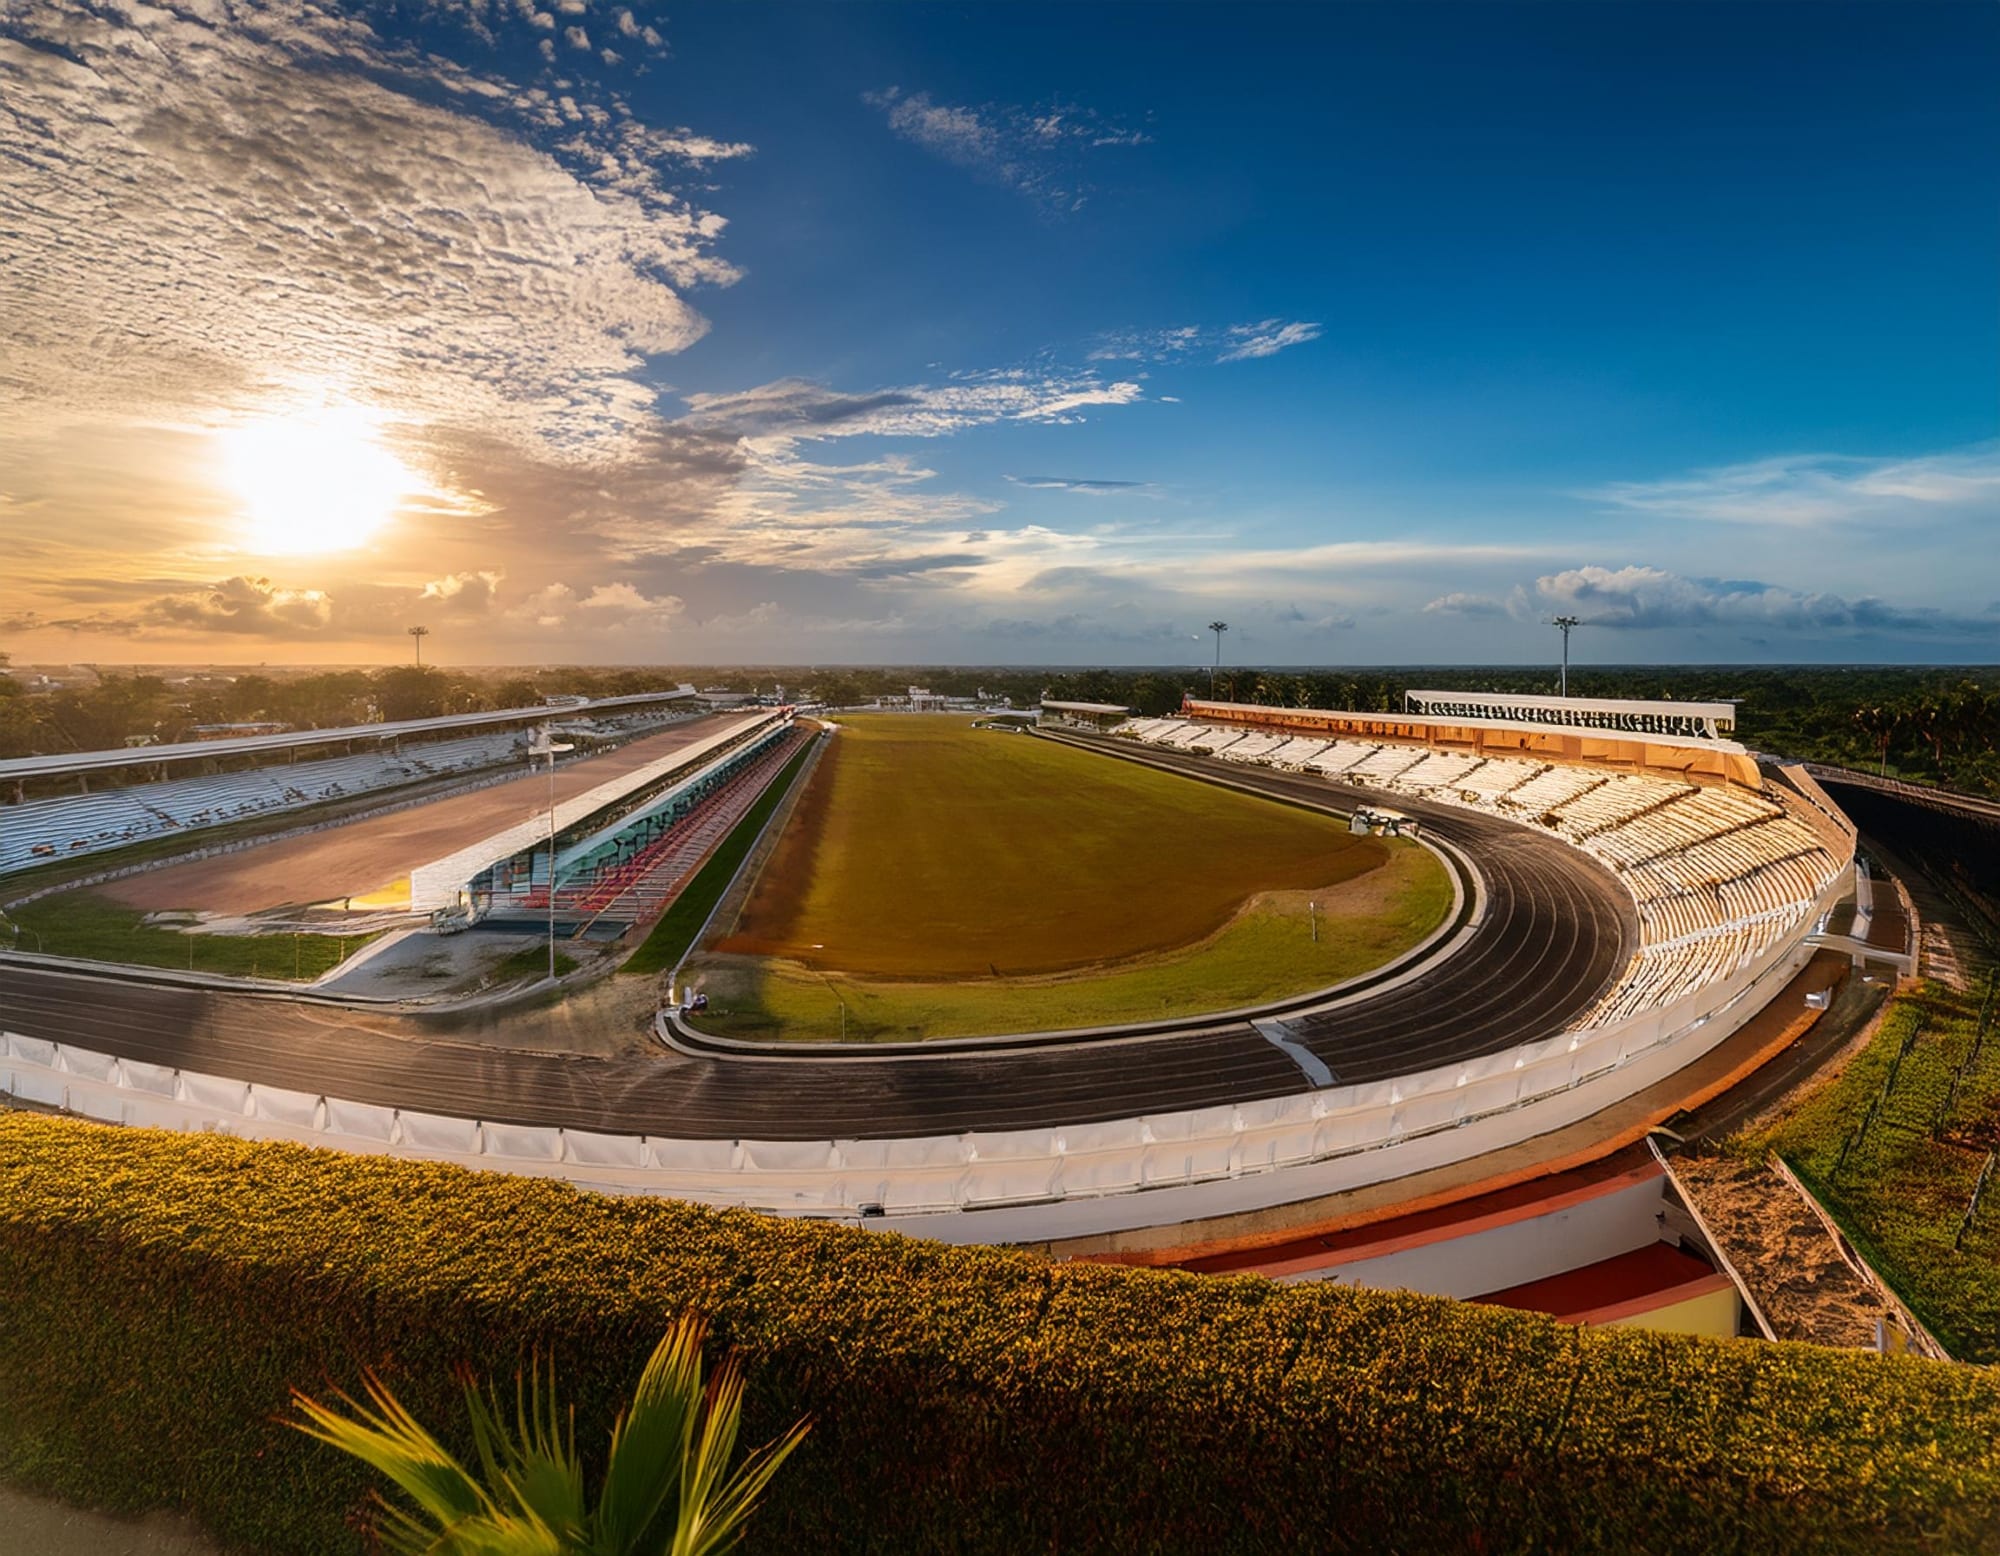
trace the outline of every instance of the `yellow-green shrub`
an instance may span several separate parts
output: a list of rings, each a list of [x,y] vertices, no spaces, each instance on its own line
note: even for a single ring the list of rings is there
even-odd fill
[[[555,1183],[208,1137],[178,1136],[0,1113],[0,1474],[19,1484],[110,1507],[183,1506],[224,1537],[261,1552],[358,1550],[368,1481],[349,1461],[276,1424],[294,1384],[322,1393],[372,1365],[426,1422],[453,1421],[456,1364],[505,1375],[538,1348],[556,1353],[584,1442],[595,1441],[665,1323],[692,1307],[751,1357],[750,1440],[810,1412],[817,1424],[752,1529],[751,1548],[774,1551],[1747,1550],[1971,1549],[2000,1540],[2000,1378],[1982,1370],[1753,1343],[1719,1344],[1622,1331],[1575,1331],[1533,1316],[1415,1297],[1079,1266],[654,1201],[595,1197]]]

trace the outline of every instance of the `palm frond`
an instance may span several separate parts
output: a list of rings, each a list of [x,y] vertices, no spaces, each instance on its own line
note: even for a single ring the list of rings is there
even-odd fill
[[[480,1483],[401,1404],[372,1372],[363,1379],[373,1409],[340,1392],[336,1395],[353,1419],[294,1391],[294,1404],[305,1420],[288,1422],[297,1430],[355,1456],[388,1477],[440,1525],[447,1527],[492,1510],[492,1505]]]
[[[647,1549],[662,1544],[658,1531],[681,1479],[681,1469],[692,1437],[702,1394],[702,1348],[707,1326],[691,1314],[682,1318],[663,1335],[644,1368],[631,1404],[615,1424],[594,1523],[597,1549],[604,1551]]]

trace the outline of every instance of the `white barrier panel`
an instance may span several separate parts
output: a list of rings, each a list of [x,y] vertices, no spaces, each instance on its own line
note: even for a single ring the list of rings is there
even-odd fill
[[[261,1120],[286,1124],[297,1128],[313,1130],[319,1126],[320,1097],[316,1095],[256,1085],[253,1089],[251,1116]]]
[[[759,1141],[745,1140],[740,1142],[745,1166],[753,1171],[783,1173],[788,1172],[816,1172],[832,1166],[835,1149],[830,1141]]]
[[[729,1174],[737,1163],[736,1142],[724,1140],[678,1140],[650,1137],[647,1141],[649,1158],[656,1168],[665,1172]]]
[[[563,1154],[563,1133],[558,1130],[534,1126],[523,1126],[486,1122],[484,1126],[484,1150],[487,1155],[526,1161],[559,1161]]]
[[[480,1127],[478,1121],[407,1110],[397,1110],[396,1116],[402,1142],[425,1151],[475,1156],[479,1150]]]
[[[63,1044],[59,1056],[59,1068],[68,1073],[85,1079],[115,1085],[118,1061],[113,1057]]]
[[[345,1101],[328,1097],[325,1129],[330,1133],[386,1144],[395,1138],[396,1113],[393,1109]]]
[[[129,1059],[120,1059],[119,1070],[121,1084],[128,1089],[146,1092],[171,1099],[177,1095],[177,1072],[170,1067]]]
[[[643,1167],[645,1159],[645,1137],[615,1135],[567,1128],[563,1132],[563,1160],[596,1166]]]
[[[241,1117],[248,1112],[251,1089],[249,1083],[182,1070],[180,1077],[182,1100],[203,1111],[230,1117]]]
[[[52,1041],[37,1039],[9,1032],[5,1038],[9,1056],[42,1068],[53,1069],[56,1065],[58,1045]]]

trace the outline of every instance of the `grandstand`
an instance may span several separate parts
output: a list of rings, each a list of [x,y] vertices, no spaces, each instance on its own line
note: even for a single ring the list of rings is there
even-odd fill
[[[496,770],[524,758],[528,726],[548,720],[553,709],[542,707],[414,721],[62,756],[29,757],[0,762],[0,782],[19,797],[28,783],[74,777],[82,791],[0,805],[0,875],[43,864],[405,787]],[[694,707],[684,689],[563,706],[561,728],[601,744],[633,738],[691,714]],[[175,777],[163,776],[173,767],[193,763],[217,769],[231,758],[256,764],[279,754],[291,759],[276,765],[252,765]],[[134,772],[161,775],[128,786],[90,788],[87,774],[112,775]],[[349,746],[345,753],[297,760],[300,753]]]
[[[1632,895],[1641,930],[1638,952],[1581,1026],[1604,1026],[1670,1006],[1708,983],[1745,967],[1815,913],[1824,891],[1849,866],[1851,841],[1824,809],[1765,776],[1747,752],[1720,735],[1730,704],[1585,704],[1579,710],[1545,698],[1490,699],[1412,692],[1412,703],[1443,712],[1391,716],[1192,701],[1179,718],[1134,720],[1117,732],[1148,744],[1324,776],[1338,782],[1495,814],[1558,837],[1603,864]]]

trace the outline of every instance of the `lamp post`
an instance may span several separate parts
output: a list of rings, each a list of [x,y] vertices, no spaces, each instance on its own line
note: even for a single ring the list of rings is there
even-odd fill
[[[550,726],[543,725],[529,748],[530,759],[546,755],[549,759],[547,926],[548,956],[548,976],[553,983],[555,975],[556,813],[554,774],[557,754],[574,750],[574,744],[556,742]]]
[[[423,638],[429,634],[430,630],[426,626],[414,625],[407,628],[407,634],[412,637],[414,643],[416,657],[415,662],[417,667],[421,669],[421,646]]]
[[[1214,664],[1211,670],[1211,700],[1215,695],[1216,680],[1219,669],[1222,636],[1229,628],[1227,622],[1216,620],[1210,623],[1207,629],[1215,635],[1215,655]]]
[[[1560,629],[1562,636],[1562,662],[1560,688],[1560,696],[1567,697],[1567,678],[1569,663],[1569,639],[1571,630],[1582,624],[1581,619],[1573,616],[1558,616],[1550,623]]]

